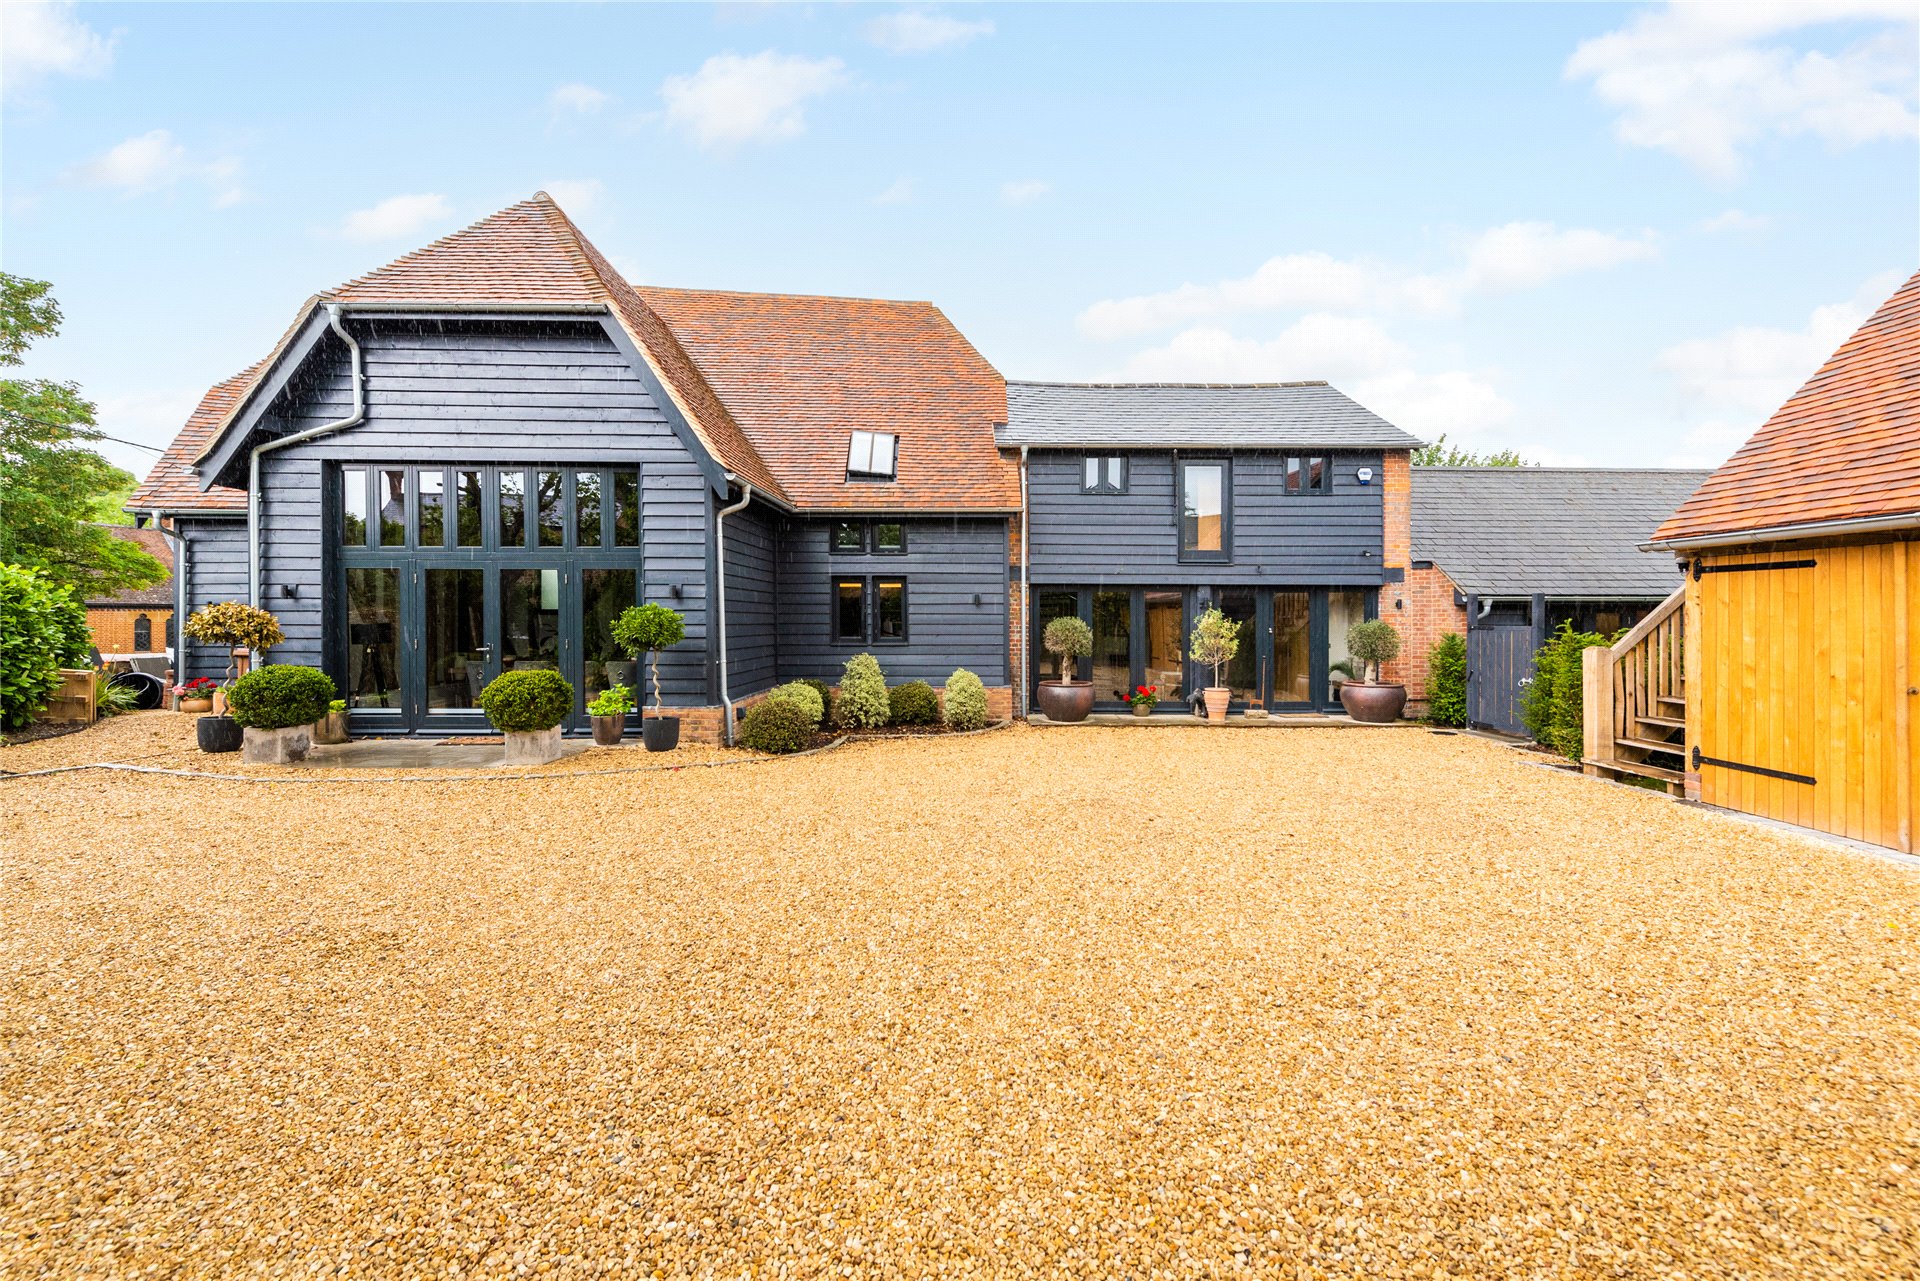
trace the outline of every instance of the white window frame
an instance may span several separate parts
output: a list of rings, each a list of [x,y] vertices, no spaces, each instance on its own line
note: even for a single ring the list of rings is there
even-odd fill
[[[865,477],[891,480],[895,478],[897,469],[898,436],[894,434],[861,430],[854,430],[850,437],[847,472],[850,477]]]

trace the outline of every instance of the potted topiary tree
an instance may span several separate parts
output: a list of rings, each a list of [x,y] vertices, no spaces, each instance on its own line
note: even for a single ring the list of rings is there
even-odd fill
[[[264,651],[285,641],[276,617],[266,610],[239,602],[230,601],[209,605],[189,616],[182,630],[188,638],[222,647],[227,653],[226,686],[233,684],[236,664],[250,657],[257,659]],[[196,724],[196,737],[200,750],[207,752],[229,752],[241,749],[243,727],[227,714],[216,697],[214,715],[201,717]]]
[[[1077,616],[1068,615],[1050,620],[1042,634],[1042,646],[1061,660],[1061,679],[1057,681],[1040,681],[1038,688],[1038,700],[1041,712],[1050,720],[1069,723],[1084,721],[1091,712],[1094,700],[1094,690],[1091,682],[1074,681],[1075,660],[1090,655],[1092,647],[1092,631],[1088,624]]]
[[[574,705],[573,687],[556,671],[550,669],[514,670],[500,674],[482,690],[478,702],[492,724],[502,732],[505,744],[505,765],[543,764],[559,758],[561,751],[561,724]]]
[[[1222,672],[1225,665],[1238,655],[1240,643],[1239,636],[1241,624],[1229,618],[1216,607],[1208,607],[1196,621],[1190,640],[1190,656],[1194,661],[1213,667],[1213,682],[1203,691],[1207,717],[1212,722],[1223,725],[1230,706],[1231,689],[1223,684]]]
[[[311,667],[288,665],[257,667],[237,678],[228,691],[229,716],[243,728],[242,758],[246,763],[284,765],[304,760],[310,750],[312,725],[325,715],[336,689],[328,675]]]
[[[588,703],[587,710],[590,717],[594,742],[600,746],[618,746],[623,739],[627,713],[634,707],[634,701],[631,689],[625,685],[614,685],[599,694]]]
[[[1407,697],[1404,685],[1379,681],[1381,665],[1397,658],[1401,649],[1401,640],[1395,628],[1388,622],[1376,619],[1354,624],[1347,632],[1347,645],[1351,659],[1361,667],[1359,673],[1341,684],[1339,694],[1343,707],[1354,720],[1369,723],[1389,723],[1399,718]]]
[[[666,606],[651,603],[626,609],[611,625],[611,636],[615,643],[636,660],[641,653],[648,653],[653,692],[653,714],[642,719],[643,742],[649,752],[669,751],[677,746],[681,718],[663,715],[658,660],[659,652],[682,642],[685,634],[684,617]]]

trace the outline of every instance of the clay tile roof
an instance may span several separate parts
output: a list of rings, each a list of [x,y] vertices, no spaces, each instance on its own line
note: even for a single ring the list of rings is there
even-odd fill
[[[994,426],[1006,420],[1005,381],[936,307],[927,302],[764,294],[641,287],[634,292],[666,322],[797,506],[849,510],[1011,510],[1019,507],[1017,470],[995,445]],[[851,432],[859,428],[898,435],[897,476],[892,484],[848,480],[845,472]]]
[[[247,505],[245,490],[220,487],[203,491],[191,465],[268,362],[264,359],[253,366],[211,387],[177,436],[127,502],[129,510],[151,510],[244,513]]]
[[[89,608],[149,606],[170,606],[173,598],[171,579],[174,563],[172,542],[162,531],[154,527],[108,526],[109,532],[122,540],[137,543],[167,569],[168,578],[147,588],[127,589],[109,596],[88,599],[85,603]]]
[[[1916,273],[1724,464],[1654,534],[1655,541],[1667,542],[1831,521],[1920,513],[1920,273]]]

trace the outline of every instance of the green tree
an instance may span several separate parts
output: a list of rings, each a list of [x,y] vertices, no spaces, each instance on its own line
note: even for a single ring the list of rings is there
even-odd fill
[[[1412,453],[1411,457],[1412,465],[1462,467],[1472,466],[1517,468],[1533,465],[1514,450],[1508,449],[1483,455],[1448,442],[1446,434],[1442,433],[1437,439]]]
[[[151,585],[165,580],[165,568],[136,544],[121,539],[95,522],[101,500],[125,491],[135,479],[88,446],[101,438],[94,421],[94,407],[73,384],[41,379],[0,378],[0,561],[32,567],[84,597]],[[62,315],[47,283],[0,272],[0,366],[19,367],[31,342],[57,333]]]

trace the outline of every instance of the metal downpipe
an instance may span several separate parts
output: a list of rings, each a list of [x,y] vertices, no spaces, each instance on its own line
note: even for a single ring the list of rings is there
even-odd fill
[[[716,595],[715,606],[718,643],[719,685],[724,711],[725,744],[730,747],[735,743],[734,705],[730,697],[728,678],[725,585],[724,518],[745,509],[754,494],[751,483],[740,481],[743,492],[739,501],[715,512],[715,579]],[[735,481],[739,479],[729,474],[728,481]]]

